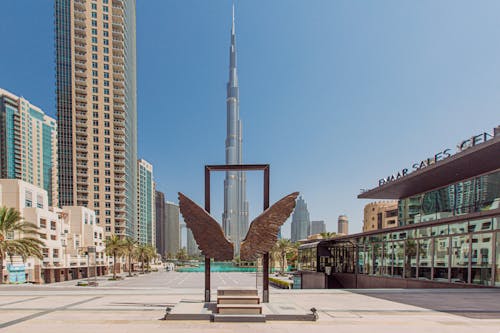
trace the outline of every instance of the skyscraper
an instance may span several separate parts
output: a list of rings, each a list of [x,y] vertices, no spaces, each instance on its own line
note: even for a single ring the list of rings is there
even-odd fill
[[[324,221],[322,220],[318,221],[311,221],[310,234],[311,235],[319,234],[327,232],[326,231],[326,226]]]
[[[165,206],[166,216],[167,232],[167,236],[166,251],[171,255],[176,255],[180,248],[180,228],[179,213],[180,215],[179,207],[177,204],[167,201]]]
[[[187,252],[189,256],[194,256],[199,255],[199,250],[196,241],[192,232],[191,229],[190,229],[186,227],[187,235]]]
[[[337,233],[340,235],[348,235],[348,219],[346,215],[339,215],[338,220],[338,229]],[[396,215],[397,217],[397,214]]]
[[[155,232],[156,240],[156,245],[157,253],[165,257],[167,246],[166,244],[167,238],[166,211],[165,210],[165,197],[164,193],[159,191],[155,191],[155,214],[156,234]]]
[[[246,198],[246,176],[245,172],[237,171],[226,172],[226,176],[224,182],[224,210],[222,218],[222,223],[223,229],[227,237],[234,243],[235,255],[239,255],[240,244],[246,235],[248,228],[248,202]],[[234,5],[233,10],[231,34],[229,80],[227,84],[227,134],[225,144],[226,164],[230,165],[237,164],[242,164],[242,125],[239,115],[239,88],[237,72],[236,42],[235,31]]]
[[[137,160],[137,170],[138,174],[137,178],[138,182],[137,187],[137,239],[140,244],[149,244],[155,246],[156,240],[155,207],[155,194],[153,176],[153,165],[142,159]]]
[[[296,206],[292,216],[291,231],[291,241],[295,242],[302,239],[306,239],[309,234],[310,222],[310,218],[306,203],[301,196],[297,200]]]
[[[59,161],[59,190],[61,206],[82,205],[95,210],[98,224],[105,227],[106,236],[113,234],[136,237],[137,149],[136,79],[135,0],[55,0],[56,72],[56,91],[57,101]]]
[[[20,179],[47,190],[49,205],[58,207],[57,145],[57,127],[55,119],[45,115],[43,111],[25,99],[0,88],[0,178]]]

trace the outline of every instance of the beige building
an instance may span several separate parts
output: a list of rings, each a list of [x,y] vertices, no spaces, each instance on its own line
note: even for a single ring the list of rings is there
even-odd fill
[[[93,224],[90,228],[84,225],[84,218],[95,219],[92,211],[84,207],[67,207],[60,209],[49,206],[47,191],[21,180],[11,179],[0,179],[0,206],[12,207],[19,211],[26,221],[36,224],[39,228],[40,237],[45,243],[42,251],[44,259],[28,258],[24,264],[21,257],[13,256],[12,265],[24,265],[27,281],[37,283],[48,283],[69,280],[88,276],[88,258],[85,254],[88,250],[88,246],[92,245],[96,247],[98,259],[90,271],[90,275],[104,275],[107,271],[107,262],[102,241],[103,229]],[[1,276],[6,280],[8,275],[8,271],[6,267]]]
[[[348,235],[348,217],[345,215],[340,215],[338,218],[338,232],[336,232],[340,235]]]
[[[136,156],[137,140],[136,87],[135,0],[55,0],[56,70],[56,85],[58,125],[60,206],[85,206],[95,211],[97,225],[102,226],[106,237],[113,234],[136,237],[136,213],[137,160]]]
[[[56,120],[46,115],[42,110],[25,99],[0,88],[0,178],[20,179],[45,189],[48,193],[49,205],[58,206],[57,138],[57,127]]]
[[[363,232],[388,228],[394,227],[398,226],[398,201],[380,201],[378,202],[373,202],[365,205],[364,209]]]

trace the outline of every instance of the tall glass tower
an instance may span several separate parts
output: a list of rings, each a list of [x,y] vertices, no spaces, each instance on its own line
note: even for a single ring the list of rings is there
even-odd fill
[[[81,205],[95,210],[97,223],[104,227],[106,236],[115,235],[136,237],[137,199],[137,119],[136,96],[136,35],[135,19],[136,5],[135,0],[55,0],[56,78],[57,113],[59,128],[58,137],[59,157],[59,202],[61,206]]]
[[[248,228],[248,202],[246,198],[246,176],[245,172],[235,171],[226,172],[224,183],[224,210],[222,218],[222,223],[225,234],[234,244],[235,252],[235,256],[239,255],[240,244],[246,235]],[[239,115],[239,89],[237,71],[236,42],[235,34],[234,5],[233,10],[231,34],[229,80],[227,84],[227,134],[225,143],[226,165],[242,164],[242,125]]]

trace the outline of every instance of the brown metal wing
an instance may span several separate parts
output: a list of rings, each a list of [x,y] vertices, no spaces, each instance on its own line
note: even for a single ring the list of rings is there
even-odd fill
[[[233,244],[227,240],[221,227],[214,218],[209,215],[205,210],[179,191],[179,203],[180,211],[188,228],[190,228],[202,254],[215,260],[220,261],[233,259],[234,249]]]
[[[267,209],[252,222],[245,239],[241,244],[240,253],[241,260],[248,261],[256,260],[257,256],[270,251],[277,241],[279,229],[284,223],[290,215],[294,209],[296,204],[296,199],[300,192],[295,192],[286,196]]]

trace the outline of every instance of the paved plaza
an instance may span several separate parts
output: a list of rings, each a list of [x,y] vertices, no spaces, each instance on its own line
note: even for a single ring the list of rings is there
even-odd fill
[[[271,304],[292,304],[307,311],[314,306],[319,312],[319,320],[315,322],[301,322],[269,321],[265,323],[211,323],[207,321],[162,321],[166,307],[172,307],[182,300],[197,302],[203,299],[203,273],[159,272],[132,277],[119,281],[109,281],[105,278],[99,278],[99,287],[75,287],[75,281],[39,286],[0,285],[0,331],[13,332],[95,332],[223,332],[408,332],[453,332],[500,333],[500,290],[491,289],[385,290],[288,290],[272,289],[270,294]],[[219,286],[239,286],[254,287],[256,283],[255,273],[212,273],[212,280],[214,291]]]

